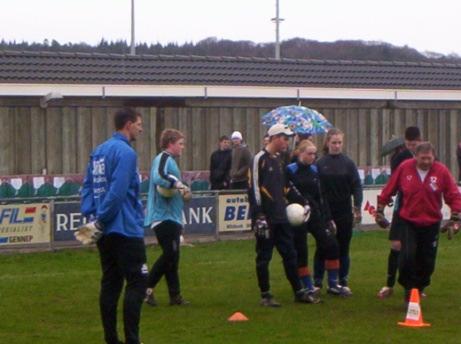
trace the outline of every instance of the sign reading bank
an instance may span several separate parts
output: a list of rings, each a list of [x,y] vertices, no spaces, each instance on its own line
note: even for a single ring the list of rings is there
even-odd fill
[[[195,234],[210,235],[215,233],[216,223],[215,197],[194,197],[191,201],[185,204],[183,215],[183,219],[185,234]],[[76,202],[66,202],[62,203],[55,203],[54,212],[54,241],[75,241],[74,233],[82,223],[86,222],[86,218],[80,213],[80,203]],[[152,229],[145,229],[145,235],[150,236],[154,235]],[[145,202],[142,203],[145,207]]]

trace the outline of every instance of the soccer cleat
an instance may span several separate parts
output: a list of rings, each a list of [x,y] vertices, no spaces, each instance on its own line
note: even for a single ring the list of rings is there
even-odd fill
[[[149,305],[153,307],[157,306],[158,304],[154,297],[154,295],[152,291],[149,295],[149,293],[146,293],[146,295],[144,299],[144,302]]]
[[[184,299],[181,295],[177,295],[177,296],[170,298],[170,300],[169,304],[173,306],[173,305],[177,305],[182,306],[191,304],[190,303],[190,302]]]
[[[276,308],[281,307],[281,304],[275,300],[276,299],[272,296],[267,296],[269,297],[262,297],[260,303],[261,306],[268,307]]]
[[[302,303],[315,304],[320,303],[320,301],[321,301],[319,297],[315,297],[311,292],[304,290],[303,290],[296,293],[294,301],[298,303]]]
[[[393,288],[392,287],[384,286],[379,291],[377,295],[378,298],[383,299],[387,298],[391,296],[392,296],[393,292]]]
[[[322,289],[323,285],[322,284],[322,280],[320,279],[315,279],[314,282],[314,286],[319,289]]]
[[[315,297],[319,298],[321,293],[321,288],[314,286],[313,289],[309,290],[308,292]]]
[[[348,297],[352,296],[352,292],[349,287],[345,286],[337,285],[336,286],[327,288],[327,293],[331,295],[337,296]]]

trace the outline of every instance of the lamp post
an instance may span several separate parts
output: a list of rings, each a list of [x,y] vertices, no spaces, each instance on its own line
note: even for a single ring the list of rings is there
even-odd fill
[[[284,19],[280,18],[279,13],[279,0],[276,0],[276,14],[275,18],[270,19],[274,22],[275,22],[276,30],[275,52],[275,59],[280,60],[280,32],[279,28],[280,24]]]
[[[130,55],[134,55],[136,54],[135,49],[135,11],[134,0],[131,0],[131,40]]]

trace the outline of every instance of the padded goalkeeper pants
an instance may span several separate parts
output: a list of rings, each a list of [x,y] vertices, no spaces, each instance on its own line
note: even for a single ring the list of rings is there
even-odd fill
[[[139,344],[139,325],[141,309],[146,289],[148,269],[146,263],[146,255],[144,241],[142,238],[131,238],[115,234],[103,236],[97,243],[100,255],[100,259],[102,270],[102,275],[100,297],[100,308],[106,343],[110,344],[115,343],[120,343],[117,333],[117,304],[123,288],[124,280],[126,280],[126,285],[123,306],[124,329],[125,335],[125,343],[130,344]]]
[[[286,276],[290,283],[294,293],[295,293],[303,288],[298,276],[297,267],[297,255],[294,247],[293,234],[293,230],[288,223],[284,224],[270,224],[270,234],[268,238],[264,237],[256,237],[256,266],[258,283],[261,293],[263,294],[270,291],[269,272],[269,264],[271,260],[274,246],[276,247],[283,260],[283,264]]]
[[[154,264],[149,274],[148,281],[148,288],[154,288],[164,275],[167,283],[170,299],[180,295],[179,267],[180,251],[180,236],[182,229],[182,225],[170,220],[166,220],[157,225],[154,229],[158,242],[162,250],[162,254],[158,258]]]
[[[414,288],[421,290],[430,285],[431,276],[434,271],[437,251],[440,223],[425,227],[417,226],[407,221],[407,226],[404,227],[401,234],[401,244],[399,274],[399,283],[407,290]]]
[[[349,249],[353,231],[353,219],[352,212],[346,212],[348,213],[333,214],[333,219],[335,222],[337,229],[336,238],[339,250],[339,258],[340,262],[339,275],[339,283],[344,286],[348,286],[348,280],[350,264]],[[325,265],[324,261],[320,255],[316,254],[314,258],[314,279],[317,281],[322,281],[323,279],[325,269]]]

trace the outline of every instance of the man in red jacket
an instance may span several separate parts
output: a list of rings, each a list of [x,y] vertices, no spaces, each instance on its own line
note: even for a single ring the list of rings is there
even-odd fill
[[[391,201],[391,197],[399,191],[402,193],[399,215],[407,224],[403,230],[401,237],[402,246],[400,260],[399,282],[405,289],[406,302],[412,288],[418,288],[422,292],[425,287],[429,286],[431,276],[434,270],[437,250],[438,235],[442,218],[442,196],[451,210],[451,217],[447,224],[442,228],[442,232],[457,233],[460,225],[461,197],[453,177],[445,165],[435,160],[435,149],[428,141],[417,146],[414,159],[405,160],[397,169],[378,197],[378,204],[376,218],[376,223],[384,228],[389,224],[384,217],[384,209]]]

